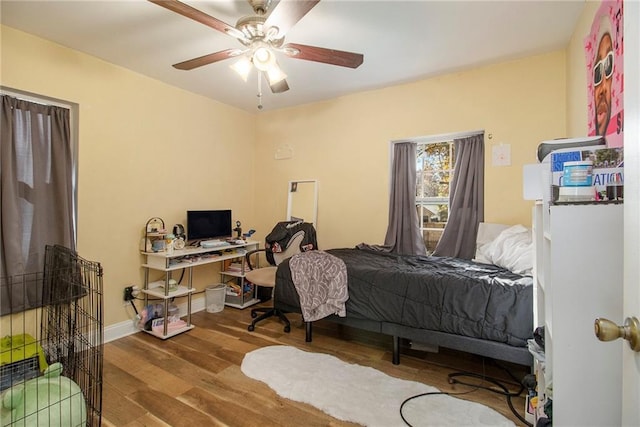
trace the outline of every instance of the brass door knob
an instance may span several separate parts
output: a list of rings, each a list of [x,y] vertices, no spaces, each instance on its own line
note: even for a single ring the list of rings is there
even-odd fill
[[[620,338],[627,340],[632,350],[640,353],[640,321],[635,317],[627,317],[623,326],[619,326],[607,319],[603,318],[596,319],[594,323],[595,335],[602,341],[611,341]]]

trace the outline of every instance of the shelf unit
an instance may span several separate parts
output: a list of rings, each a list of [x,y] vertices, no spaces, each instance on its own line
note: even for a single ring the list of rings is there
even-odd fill
[[[580,425],[584,426],[619,425],[621,395],[619,388],[611,390],[603,385],[615,382],[620,383],[623,378],[607,378],[610,367],[620,363],[622,356],[622,346],[599,342],[594,333],[594,320],[599,317],[616,319],[622,311],[623,259],[623,204],[613,203],[567,204],[557,205],[539,202],[534,206],[533,229],[535,238],[534,279],[535,326],[545,326],[545,362],[536,361],[535,369],[538,382],[539,405],[535,416],[544,417],[543,406],[548,398],[553,401],[553,424],[558,425]]]
[[[244,254],[249,250],[258,249],[259,243],[255,241],[248,241],[241,243],[234,243],[223,246],[202,248],[203,247],[193,247],[167,252],[141,252],[145,260],[142,266],[144,270],[144,285],[142,291],[144,295],[144,303],[146,307],[150,298],[158,298],[163,300],[163,330],[161,334],[151,330],[146,332],[162,339],[166,339],[186,331],[190,330],[194,327],[191,323],[192,295],[195,290],[193,286],[193,269],[198,266],[240,258],[244,260]],[[169,301],[175,298],[187,298],[187,311],[185,325],[171,330],[168,320],[168,313]],[[174,290],[170,290],[169,285],[173,271],[187,269],[187,286],[179,286]],[[165,272],[164,285],[159,288],[149,288],[149,274],[151,270]],[[254,296],[249,300],[243,301],[242,308],[260,301]]]
[[[245,263],[243,258],[241,265],[241,271],[221,271],[222,282],[226,284],[230,280],[236,280],[238,286],[242,291],[240,295],[235,296],[227,294],[226,297],[225,305],[236,308],[243,309],[258,303],[261,301],[257,297],[257,287],[252,284],[249,290],[245,291],[245,284],[246,284],[244,271]]]
[[[151,217],[147,222],[145,226],[145,232],[142,249],[145,251],[152,252],[153,243],[156,241],[163,241],[162,248],[165,248],[164,240],[166,235],[165,223],[161,218],[157,217]]]

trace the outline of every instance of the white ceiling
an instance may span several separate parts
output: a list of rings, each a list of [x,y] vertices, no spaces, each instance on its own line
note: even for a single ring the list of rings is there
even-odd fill
[[[263,85],[263,111],[320,101],[351,93],[394,85],[473,67],[565,48],[584,6],[584,1],[523,1],[519,0],[491,1],[428,1],[322,0],[287,33],[285,41],[360,53],[364,54],[364,62],[357,70],[279,56],[278,62],[286,74],[290,90],[280,94],[271,94],[267,84]],[[0,15],[2,24],[30,33],[170,84],[250,112],[257,112],[257,79],[254,73],[246,83],[229,67],[234,60],[230,59],[188,71],[173,69],[172,64],[221,50],[242,46],[236,39],[145,0],[101,0],[65,1],[1,0]],[[254,14],[245,0],[189,1],[188,4],[233,26],[240,17]]]

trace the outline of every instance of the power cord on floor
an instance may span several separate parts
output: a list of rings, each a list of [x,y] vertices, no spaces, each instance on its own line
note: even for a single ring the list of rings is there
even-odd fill
[[[476,386],[485,390],[505,396],[508,405],[513,414],[528,427],[532,427],[532,424],[527,421],[520,414],[513,405],[512,398],[521,395],[525,388],[521,383],[519,391],[517,392],[510,392],[508,388],[498,380],[492,378],[482,377],[476,374],[470,373],[458,373],[454,374],[449,374],[450,382],[457,383],[464,385],[471,386],[475,384],[466,383],[455,379],[455,377],[462,376],[475,378],[479,378],[490,383],[499,388],[499,391],[492,387]]]
[[[419,394],[409,397],[404,400],[400,406],[399,410],[401,418],[407,426],[412,427],[412,426],[406,419],[403,414],[403,409],[406,404],[411,401],[417,398],[426,396],[435,395],[443,395],[456,396],[468,394],[473,392],[479,389],[482,384],[482,381],[479,386],[478,384],[474,389],[463,392],[454,393],[446,392],[427,392]],[[485,368],[484,359],[483,360],[482,367],[483,377],[485,372]],[[449,381],[451,384],[451,374],[449,374]]]
[[[407,426],[412,427],[412,425],[405,418],[402,411],[405,404],[409,402],[414,399],[425,396],[436,395],[444,395],[455,396],[467,394],[476,391],[477,389],[472,390],[465,392],[456,393],[444,392],[427,392],[412,396],[408,398],[403,401],[400,407],[400,415],[402,419]]]
[[[520,385],[520,389],[516,392],[512,392],[500,381],[494,378],[485,375],[485,367],[483,358],[483,374],[479,374],[463,372],[452,373],[448,375],[449,384],[460,384],[473,387],[473,389],[465,392],[456,393],[442,392],[432,392],[424,393],[412,396],[404,400],[400,407],[400,415],[402,419],[408,426],[412,426],[405,418],[402,412],[404,405],[415,398],[431,395],[447,395],[454,396],[472,393],[480,389],[485,390],[505,396],[510,409],[515,416],[528,427],[534,427],[525,418],[520,415],[513,405],[512,398],[520,395],[526,389],[522,382],[518,381],[513,373],[496,362],[496,365],[508,374],[514,382]],[[460,381],[458,377],[468,377],[480,379],[482,381],[477,384]],[[483,385],[484,382],[487,382],[499,388],[497,389]]]

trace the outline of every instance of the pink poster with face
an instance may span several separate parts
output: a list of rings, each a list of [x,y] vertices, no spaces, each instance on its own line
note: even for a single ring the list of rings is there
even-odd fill
[[[623,94],[624,89],[623,62],[623,0],[603,0],[594,18],[590,32],[584,41],[586,60],[588,103],[588,136],[604,135],[610,148],[623,146],[624,113]]]

